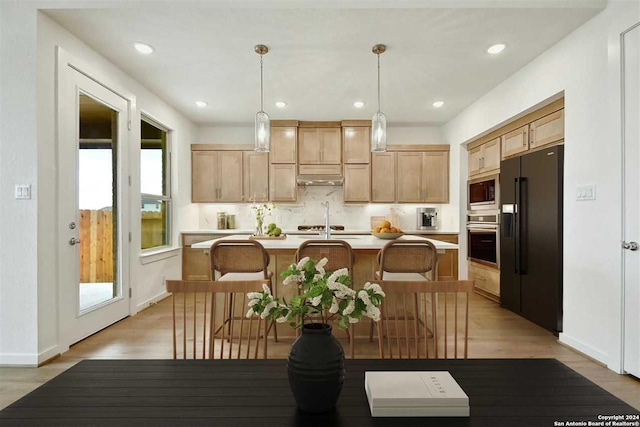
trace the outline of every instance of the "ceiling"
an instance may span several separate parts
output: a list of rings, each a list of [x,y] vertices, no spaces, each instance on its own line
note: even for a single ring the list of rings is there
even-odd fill
[[[406,8],[407,3],[415,5],[421,2],[400,2],[405,8],[392,8],[390,1],[385,8],[366,8],[367,1],[359,2],[359,8],[339,8],[334,1],[326,7],[280,9],[264,0],[251,7],[234,8],[234,3],[205,8],[202,3],[142,2],[135,6],[106,9],[51,9],[45,11],[50,17],[196,123],[203,125],[252,123],[260,104],[259,56],[254,51],[255,44],[266,44],[270,50],[264,58],[264,109],[273,119],[334,120],[371,117],[376,110],[376,57],[370,50],[375,43],[387,44],[387,52],[381,55],[381,108],[390,124],[444,123],[603,9],[602,2],[569,1],[513,1],[492,2],[510,7],[494,8],[442,7],[442,0],[434,7]],[[152,55],[141,55],[131,46],[136,40],[148,43],[156,49]],[[485,51],[489,46],[500,42],[508,45],[500,55],[490,55]],[[366,102],[364,108],[356,109],[352,103],[358,100]],[[195,100],[207,101],[208,107],[197,108]],[[431,105],[442,99],[446,104],[438,110]],[[287,107],[280,109],[273,104],[285,100]],[[453,1],[451,5],[470,4]]]

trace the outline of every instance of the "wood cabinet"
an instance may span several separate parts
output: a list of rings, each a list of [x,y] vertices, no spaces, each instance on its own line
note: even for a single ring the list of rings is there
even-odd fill
[[[192,152],[192,202],[242,202],[243,183],[242,160],[242,151],[224,151],[198,150]]]
[[[564,139],[564,110],[560,110],[534,121],[530,125],[530,147],[532,149],[544,146],[560,141]]]
[[[385,152],[381,153],[371,153],[371,202],[390,203],[395,202],[396,196],[396,153],[392,152]]]
[[[529,125],[525,125],[506,134],[501,137],[502,153],[502,159],[525,152],[529,149]]]
[[[342,128],[343,136],[343,148],[344,146],[343,156],[345,164],[355,163],[364,164],[369,164],[370,152],[370,127],[360,127],[351,126]]]
[[[271,127],[270,160],[271,163],[282,163],[295,164],[297,157],[297,128],[294,126],[288,126],[286,127]]]
[[[344,164],[344,171],[343,202],[369,202],[370,198],[370,164]]]
[[[474,280],[475,282],[476,292],[497,302],[500,302],[500,270],[477,263],[469,261],[468,264],[468,274],[469,280]]]
[[[210,274],[210,265],[209,256],[201,249],[192,249],[191,245],[200,242],[218,238],[224,235],[198,234],[181,234],[182,244],[182,280],[209,280]]]
[[[438,281],[453,281],[458,280],[458,249],[448,250],[443,253],[438,253]],[[428,234],[422,236],[431,239],[438,240],[456,244],[458,244],[458,235],[454,234]]]
[[[342,151],[341,128],[325,127],[314,128],[312,127],[302,127],[298,129],[298,152],[300,164],[340,164],[342,159]]]
[[[243,200],[247,201],[252,200],[260,201],[269,199],[269,182],[268,178],[269,172],[269,154],[252,151],[245,151],[243,154],[243,183],[244,187],[243,194]]]
[[[293,202],[297,201],[296,165],[297,164],[277,164],[271,163],[269,170],[269,188],[270,200],[274,202]]]
[[[499,170],[501,157],[500,153],[501,143],[501,138],[496,138],[469,150],[468,157],[469,167],[468,165],[469,176],[472,176],[488,172]]]
[[[448,203],[449,199],[449,151],[428,151],[426,152],[397,152],[397,201],[407,203],[415,202],[436,203]]]

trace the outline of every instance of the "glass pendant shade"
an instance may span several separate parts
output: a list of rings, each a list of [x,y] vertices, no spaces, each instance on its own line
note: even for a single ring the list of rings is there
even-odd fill
[[[270,119],[268,114],[263,111],[259,111],[256,115],[255,122],[255,152],[270,152]]]
[[[386,151],[387,147],[387,143],[386,116],[380,111],[376,112],[372,118],[371,137],[371,152],[382,152]]]

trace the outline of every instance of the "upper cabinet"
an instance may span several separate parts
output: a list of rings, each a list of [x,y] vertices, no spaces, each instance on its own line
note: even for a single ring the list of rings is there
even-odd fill
[[[341,164],[342,156],[342,148],[341,127],[300,127],[298,130],[298,155],[300,164]]]
[[[397,152],[397,201],[403,203],[419,202],[430,203],[449,203],[449,151],[427,151],[425,152]]]
[[[278,127],[272,126],[271,129],[270,146],[270,163],[289,164],[295,164],[297,152],[296,150],[297,142],[297,126],[292,126]]]
[[[499,170],[501,157],[500,153],[501,143],[501,138],[496,138],[469,150],[468,157],[469,166],[468,164],[469,176],[473,176],[479,174]]]
[[[343,126],[342,130],[343,142],[343,156],[345,164],[368,164],[370,156],[370,126]]]
[[[253,151],[245,151],[243,154],[243,184],[244,188],[243,195],[243,200],[248,201],[252,199],[258,201],[269,200],[269,183],[268,179],[269,171],[269,157],[268,153],[257,152]]]
[[[560,110],[536,120],[530,124],[531,133],[530,134],[530,145],[532,149],[548,145],[560,141],[564,139],[564,110]]]
[[[506,134],[501,137],[502,145],[502,159],[525,152],[529,149],[529,125],[525,125]]]
[[[242,151],[197,150],[192,147],[192,202],[243,202],[243,164]]]
[[[297,202],[297,192],[298,188],[296,182],[296,164],[278,164],[272,163],[270,166],[269,176],[270,200],[274,202]]]
[[[396,152],[388,152],[371,153],[371,201],[382,203],[394,203],[396,199]]]
[[[370,196],[370,164],[344,164],[344,171],[343,200],[345,202],[364,203],[369,202]]]

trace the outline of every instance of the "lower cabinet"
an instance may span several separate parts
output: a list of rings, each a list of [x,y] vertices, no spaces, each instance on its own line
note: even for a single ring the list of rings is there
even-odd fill
[[[447,250],[443,253],[438,253],[438,281],[453,281],[458,280],[458,249]],[[450,243],[458,244],[458,235],[454,234],[428,234],[422,236],[430,239],[443,241]]]
[[[469,280],[475,280],[476,292],[488,298],[497,302],[500,302],[500,270],[474,262],[470,261],[468,263],[468,274]]]
[[[181,234],[182,250],[182,280],[210,280],[210,267],[209,256],[201,249],[190,248],[192,244],[223,237],[223,234]]]

